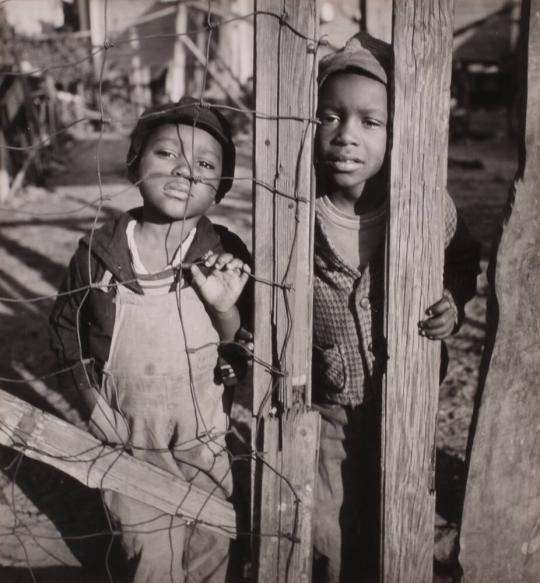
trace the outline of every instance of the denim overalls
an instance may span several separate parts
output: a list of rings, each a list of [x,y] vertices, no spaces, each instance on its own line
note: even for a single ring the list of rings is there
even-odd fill
[[[231,494],[232,482],[228,455],[224,445],[228,419],[223,407],[223,386],[213,381],[219,338],[201,301],[191,287],[179,287],[177,291],[158,295],[141,295],[119,284],[115,301],[116,313],[109,358],[104,368],[102,387],[91,420],[91,430],[100,438],[112,443],[123,443],[134,456],[182,477],[212,494],[224,498]],[[129,559],[136,563],[134,583],[224,581],[228,557],[228,540],[207,530],[189,526],[180,517],[172,517],[119,493],[105,492],[107,506],[121,528],[123,546]]]

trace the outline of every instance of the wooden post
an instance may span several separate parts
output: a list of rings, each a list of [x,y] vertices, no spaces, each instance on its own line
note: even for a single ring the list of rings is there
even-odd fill
[[[106,28],[104,4],[103,0],[88,0],[88,20],[90,28],[91,49],[91,53],[98,47],[103,46],[105,39]],[[104,57],[103,51],[97,52],[92,56],[94,77],[96,81],[99,80],[101,68]]]
[[[175,40],[172,60],[168,68],[166,80],[166,92],[168,97],[171,101],[176,102],[186,93],[186,81],[185,77],[186,63],[186,58],[185,49],[182,43],[180,35]],[[175,27],[175,33],[178,35],[185,33],[187,29],[187,6],[179,1],[177,8]]]
[[[141,64],[140,45],[137,28],[134,26],[129,29],[129,36],[131,40],[130,45],[130,49],[132,52],[130,74],[131,100],[134,105],[138,115],[141,115],[145,109],[144,78],[143,68]]]
[[[251,41],[253,33],[253,27],[252,22],[247,18],[228,22],[221,27],[218,39],[218,54],[233,78],[241,85],[247,82],[253,73],[253,57],[252,50],[253,44]],[[246,15],[252,12],[251,0],[235,0],[229,4],[231,13],[223,18],[226,20],[236,14],[241,14]]]
[[[79,31],[86,31],[90,30],[89,13],[89,0],[77,0],[77,6],[79,22]]]
[[[525,98],[522,109],[525,124],[521,142],[519,167],[509,199],[499,238],[497,252],[488,269],[491,293],[488,304],[487,335],[470,444],[469,468],[460,541],[461,547],[460,559],[467,583],[494,581],[537,582],[540,577],[540,295],[540,213],[539,200],[540,164],[540,0],[526,0],[523,5],[522,36],[524,79],[522,93]]]
[[[297,2],[293,0],[257,0],[255,24],[255,107],[254,170],[254,259],[256,280],[255,291],[255,349],[253,410],[255,415],[254,446],[262,456],[255,508],[255,518],[260,530],[258,561],[258,582],[310,581],[312,549],[311,538],[311,520],[317,459],[319,416],[306,408],[310,403],[312,259],[314,179],[312,161],[316,83],[316,44],[318,21],[318,2]]]
[[[435,434],[438,399],[440,344],[419,336],[417,322],[425,317],[425,310],[442,296],[444,241],[443,199],[446,185],[453,0],[395,0],[394,5],[394,114],[391,155],[390,218],[387,254],[387,300],[386,329],[389,359],[383,393],[382,456],[382,542],[381,580],[385,583],[431,583],[433,574]]]

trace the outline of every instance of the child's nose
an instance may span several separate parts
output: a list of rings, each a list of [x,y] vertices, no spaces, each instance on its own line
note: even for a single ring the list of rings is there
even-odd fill
[[[344,121],[340,126],[338,132],[336,136],[336,141],[340,144],[354,145],[358,145],[360,139],[358,130],[357,126],[354,122],[350,121]]]
[[[191,176],[191,167],[188,160],[184,156],[180,156],[176,161],[172,169],[172,174],[176,176]]]

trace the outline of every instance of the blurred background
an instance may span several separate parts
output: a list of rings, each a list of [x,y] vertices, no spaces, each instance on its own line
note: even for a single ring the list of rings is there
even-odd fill
[[[251,248],[252,226],[253,16],[253,0],[5,0],[0,5],[0,333],[4,341],[0,356],[0,387],[81,427],[75,399],[57,389],[56,365],[48,348],[48,312],[78,239],[104,220],[140,204],[138,192],[126,179],[125,162],[130,130],[145,107],[190,94],[221,104],[233,127],[238,151],[235,185],[213,212],[213,220],[231,227]],[[518,54],[520,2],[500,0],[455,0],[453,65],[452,70],[448,189],[481,245],[484,273],[517,166]],[[104,537],[100,497],[43,464],[15,457],[11,451],[0,447],[0,580],[10,583],[33,581],[107,581],[102,569],[111,538]],[[476,298],[468,305],[464,329],[448,342],[451,360],[449,374],[441,388],[438,436],[436,577],[439,582],[454,580],[466,445],[484,338],[487,285],[482,273]],[[360,28],[389,41],[391,26],[391,0],[320,0],[321,53],[335,49]]]
[[[1,143],[22,147],[46,141],[47,147],[3,151],[0,167],[0,197],[5,203],[25,181],[41,182],[63,170],[62,147],[72,139],[89,138],[99,130],[109,134],[128,133],[136,117],[149,105],[191,94],[236,108],[230,116],[238,132],[251,132],[251,116],[240,110],[252,110],[253,62],[253,0],[176,1],[170,0],[7,0],[0,4],[0,97]],[[476,137],[484,131],[506,132],[510,138],[515,130],[516,48],[519,32],[519,2],[503,0],[455,0],[451,130],[453,138]],[[391,3],[387,0],[334,0],[320,2],[321,36],[328,43],[319,50],[323,53],[339,46],[360,27],[386,40],[390,39]],[[497,126],[477,127],[487,113],[497,113]]]

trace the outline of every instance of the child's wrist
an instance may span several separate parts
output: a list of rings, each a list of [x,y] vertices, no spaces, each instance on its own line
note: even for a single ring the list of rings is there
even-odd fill
[[[459,312],[455,301],[453,295],[450,290],[444,288],[443,292],[443,296],[451,307],[453,314],[454,321],[454,325],[457,325],[459,320]]]
[[[219,335],[221,341],[233,341],[236,332],[240,326],[240,317],[238,309],[234,306],[225,311],[214,311],[210,312],[210,316],[215,327]]]
[[[210,311],[213,317],[215,317],[222,321],[231,320],[237,317],[238,313],[238,308],[234,305],[227,308],[219,308],[214,306],[210,306]]]

